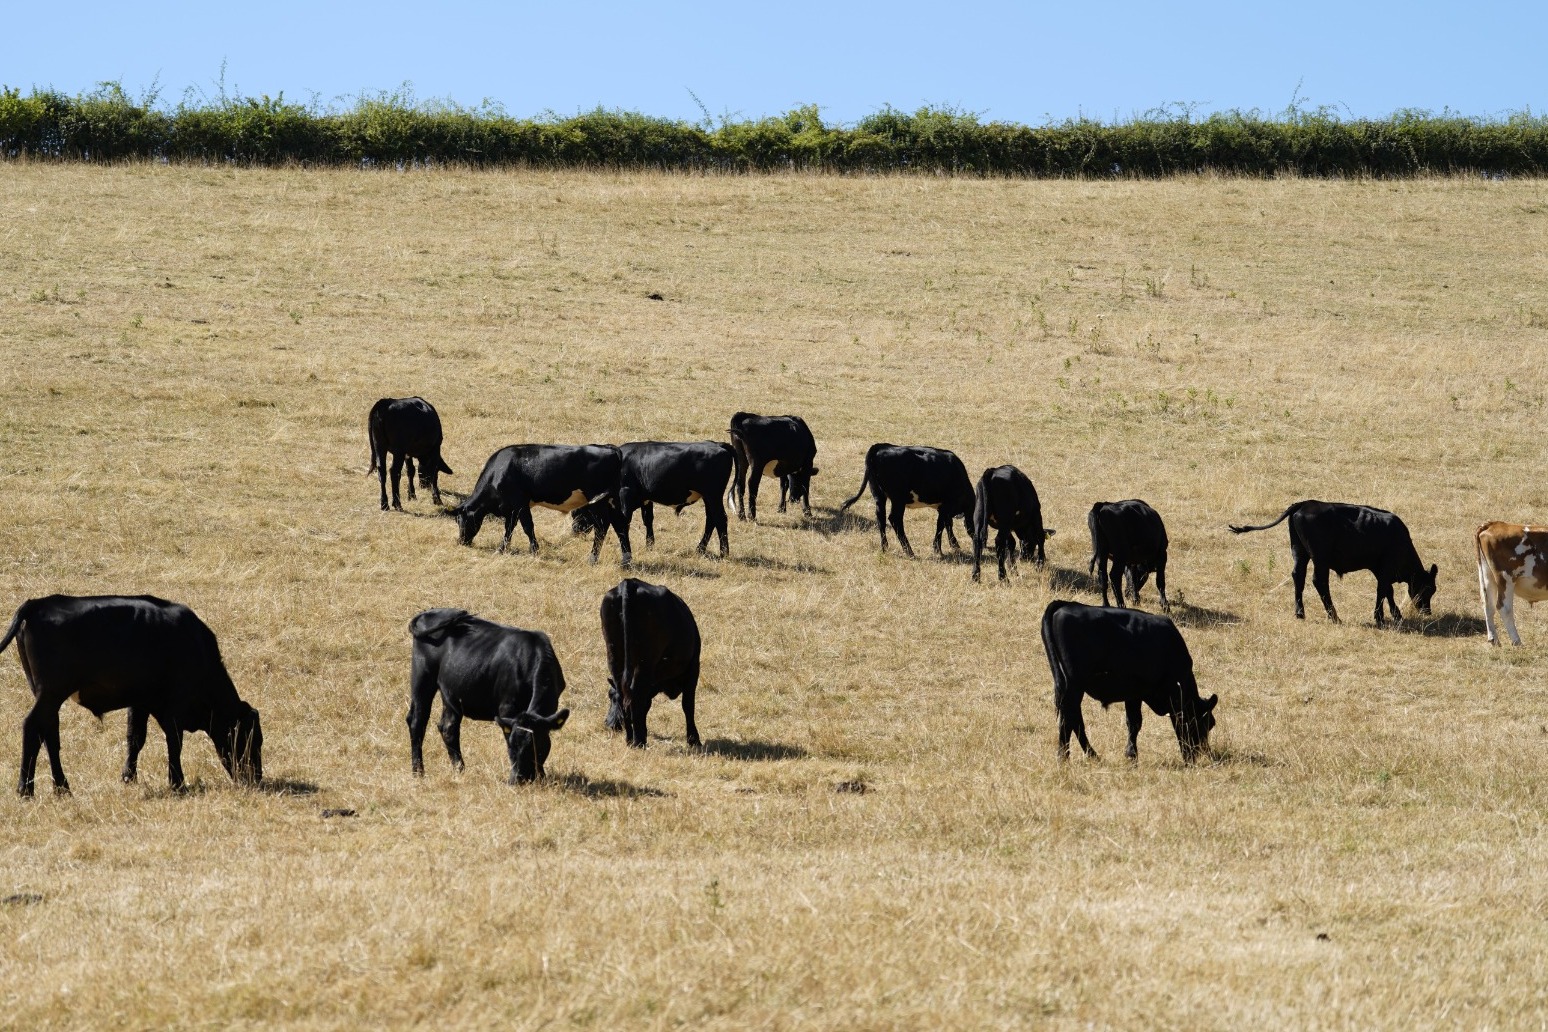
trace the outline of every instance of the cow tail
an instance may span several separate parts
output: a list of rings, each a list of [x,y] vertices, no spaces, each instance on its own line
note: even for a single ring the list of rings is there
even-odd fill
[[[728,497],[734,500],[732,506],[740,517],[744,513],[746,482],[749,462],[745,442],[735,427],[728,431],[732,441],[733,459],[734,465],[733,480]]]
[[[1053,692],[1056,711],[1062,712],[1063,697],[1066,689],[1067,671],[1062,653],[1055,637],[1051,632],[1051,624],[1054,614],[1061,608],[1070,604],[1064,600],[1053,600],[1045,609],[1040,626],[1040,631],[1053,678]]]
[[[1276,519],[1270,523],[1258,526],[1238,525],[1227,525],[1230,531],[1237,534],[1264,530],[1272,528],[1296,512],[1308,502],[1303,500],[1292,504]]]
[[[622,667],[619,687],[619,694],[626,707],[632,712],[633,702],[634,671],[630,660],[630,637],[628,629],[628,614],[630,597],[634,591],[632,579],[626,578],[620,585],[620,625],[622,629]]]
[[[370,466],[368,470],[368,474],[376,472],[378,467],[379,437],[379,416],[380,402],[372,410],[368,419],[368,440],[370,451]],[[381,463],[385,468],[385,462]]]
[[[977,486],[975,497],[972,528],[975,556],[980,555],[986,547],[989,515],[988,483],[992,470],[986,469]]]
[[[875,444],[867,451],[864,463],[864,473],[862,482],[856,494],[841,505],[839,511],[843,512],[860,499],[867,487],[872,470],[873,459],[878,450],[886,445],[880,444]]]
[[[1105,540],[1100,528],[1098,513],[1102,503],[1098,503],[1089,511],[1087,522],[1091,540],[1092,554],[1088,563],[1088,575],[1093,575],[1099,562],[1107,554]]]
[[[4,651],[16,637],[22,625],[30,615],[31,607],[31,599],[19,606],[4,636],[0,641],[0,654]]]

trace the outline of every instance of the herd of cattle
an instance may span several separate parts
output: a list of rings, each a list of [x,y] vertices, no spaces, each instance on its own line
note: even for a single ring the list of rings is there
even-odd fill
[[[210,735],[225,771],[239,782],[261,782],[263,736],[258,711],[238,697],[211,630],[188,607],[152,596],[50,596],[22,602],[0,644],[1,653],[14,641],[35,702],[25,718],[18,793],[32,796],[38,752],[46,747],[56,792],[70,790],[60,762],[59,710],[71,698],[96,715],[127,708],[127,754],[121,778],[134,782],[150,718],[166,735],[169,784],[182,788],[181,737],[197,730]],[[761,478],[778,479],[781,513],[794,501],[809,515],[816,442],[801,417],[735,414],[729,441],[578,446],[529,444],[502,447],[487,460],[470,494],[452,509],[462,545],[470,545],[488,517],[504,519],[503,552],[518,522],[535,553],[534,506],[568,513],[576,532],[592,531],[591,560],[596,562],[609,529],[618,537],[623,567],[631,564],[630,526],[637,511],[654,544],[653,506],[703,505],[706,517],[699,552],[717,535],[720,555],[729,553],[727,506],[755,521]],[[1087,517],[1092,549],[1088,569],[1101,587],[1102,607],[1055,599],[1043,611],[1041,634],[1053,680],[1060,758],[1068,757],[1071,735],[1091,757],[1082,714],[1083,697],[1126,708],[1129,758],[1135,758],[1143,706],[1170,718],[1185,762],[1207,751],[1218,696],[1200,697],[1187,645],[1171,619],[1124,607],[1154,574],[1162,611],[1171,611],[1166,592],[1167,535],[1161,516],[1143,500],[1093,504]],[[413,774],[423,774],[422,745],[434,696],[442,700],[439,730],[454,768],[461,771],[461,719],[496,722],[506,737],[512,784],[542,777],[551,737],[570,716],[559,704],[565,679],[547,634],[485,621],[461,609],[438,607],[411,619],[412,666],[408,723]],[[913,557],[902,517],[909,508],[935,508],[934,552],[940,556],[942,535],[961,550],[952,525],[960,517],[972,542],[974,582],[993,528],[1000,580],[1017,558],[1042,565],[1048,536],[1034,483],[1013,465],[985,469],[975,488],[961,459],[946,449],[878,443],[866,452],[861,488],[839,508],[843,513],[871,489],[883,552],[890,525],[903,552]],[[688,746],[700,746],[693,710],[700,665],[700,632],[688,604],[667,588],[628,578],[604,594],[599,612],[609,668],[607,726],[643,748],[653,697],[681,698]],[[1330,619],[1337,622],[1328,576],[1368,569],[1376,577],[1375,623],[1384,623],[1383,604],[1400,621],[1392,586],[1403,582],[1416,609],[1428,615],[1438,567],[1424,565],[1401,518],[1368,506],[1308,500],[1294,503],[1268,525],[1228,527],[1239,535],[1289,522],[1296,618],[1301,618],[1307,569]],[[381,509],[400,508],[399,483],[406,467],[409,499],[417,480],[440,506],[439,474],[454,472],[441,455],[442,427],[434,406],[418,397],[380,400],[368,415],[371,471],[378,474]],[[1513,599],[1548,600],[1548,529],[1490,521],[1475,532],[1478,572],[1488,640],[1496,643],[1496,614],[1518,646]]]

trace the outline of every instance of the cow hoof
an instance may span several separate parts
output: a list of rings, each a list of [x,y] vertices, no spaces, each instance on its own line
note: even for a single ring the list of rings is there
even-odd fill
[[[389,505],[386,501],[382,502],[380,507],[381,511],[385,512],[389,511]]]
[[[402,508],[401,504],[395,501],[392,505],[392,510],[401,512]]]
[[[137,778],[137,773],[133,771],[126,771],[121,774],[121,781],[125,784],[132,784],[136,782]]]
[[[69,784],[56,784],[54,787],[54,792],[56,796],[69,796],[72,794]]]
[[[701,741],[697,735],[688,737],[687,744],[690,748],[697,749],[701,748]]]

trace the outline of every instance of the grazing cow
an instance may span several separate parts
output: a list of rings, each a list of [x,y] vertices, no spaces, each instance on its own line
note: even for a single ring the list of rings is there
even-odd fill
[[[810,478],[820,472],[813,464],[816,452],[815,441],[805,421],[797,416],[767,417],[739,411],[731,418],[729,431],[735,453],[735,477],[729,501],[740,519],[751,519],[756,523],[756,506],[760,482],[763,476],[779,477],[780,487],[779,513],[786,512],[787,500],[801,502],[804,515],[811,516]]]
[[[686,603],[669,589],[627,577],[603,596],[600,613],[609,669],[609,709],[605,724],[612,730],[624,730],[629,746],[644,747],[647,743],[647,717],[653,697],[660,693],[670,700],[681,696],[688,746],[699,747],[700,740],[694,717],[695,695],[699,676],[701,641],[695,618]]]
[[[618,535],[624,567],[632,561],[627,520],[617,506],[623,460],[618,448],[608,445],[573,446],[563,445],[525,444],[502,447],[487,460],[469,497],[451,512],[458,519],[460,543],[470,546],[487,515],[504,517],[504,536],[499,552],[508,549],[514,528],[519,521],[529,541],[529,552],[538,551],[531,513],[533,505],[569,514],[586,505],[596,506],[591,562],[596,562],[609,525]]]
[[[368,422],[368,432],[371,454],[371,472],[378,472],[381,510],[388,511],[388,497],[386,487],[388,454],[392,455],[392,509],[401,509],[399,494],[400,472],[407,463],[408,498],[415,499],[415,458],[420,462],[418,473],[421,486],[430,488],[434,504],[441,505],[438,481],[439,473],[454,474],[441,455],[442,429],[438,414],[433,406],[419,396],[400,399],[382,398],[372,407]]]
[[[1094,572],[1101,586],[1104,606],[1109,604],[1108,591],[1110,582],[1117,608],[1124,608],[1123,586],[1126,574],[1131,600],[1137,605],[1140,590],[1154,571],[1162,611],[1170,611],[1170,604],[1166,595],[1166,571],[1168,539],[1161,516],[1150,506],[1139,498],[1116,502],[1098,502],[1088,513],[1088,523],[1092,544],[1092,555],[1088,564],[1088,575]]]
[[[728,520],[724,498],[734,465],[734,454],[731,446],[720,442],[632,442],[621,445],[622,471],[617,507],[626,528],[636,510],[640,511],[646,532],[646,547],[654,546],[654,504],[673,507],[679,515],[689,505],[702,501],[705,511],[705,528],[697,547],[698,553],[705,554],[712,533],[718,535],[721,556],[728,555]]]
[[[944,532],[954,549],[960,551],[960,545],[953,531],[952,520],[959,517],[963,520],[965,532],[971,534],[971,520],[975,499],[972,483],[960,458],[949,450],[918,446],[898,446],[878,442],[866,454],[863,480],[856,495],[843,503],[839,512],[845,511],[861,497],[869,483],[876,507],[876,517],[883,553],[887,546],[886,526],[890,523],[906,556],[915,556],[904,529],[904,509],[936,507],[937,519],[933,548],[937,556],[942,555],[941,539]],[[890,517],[886,510],[890,501]]]
[[[1391,512],[1362,505],[1305,500],[1290,505],[1276,520],[1261,526],[1228,525],[1231,532],[1239,534],[1269,529],[1288,518],[1293,561],[1295,617],[1304,620],[1303,594],[1308,563],[1314,564],[1312,581],[1332,622],[1340,622],[1330,595],[1328,572],[1339,574],[1368,569],[1376,576],[1377,588],[1374,617],[1376,625],[1384,625],[1382,602],[1386,600],[1395,621],[1403,619],[1393,596],[1393,583],[1406,583],[1412,603],[1424,615],[1430,614],[1430,602],[1436,590],[1437,566],[1424,567],[1403,521]]]
[[[1045,539],[1055,532],[1044,528],[1038,495],[1030,479],[1012,464],[984,470],[977,487],[973,516],[973,581],[980,580],[981,561],[991,526],[997,530],[995,544],[1000,580],[1007,580],[1006,565],[1007,555],[1015,562],[1014,542],[1019,537],[1021,558],[1041,566],[1046,562]]]
[[[214,633],[187,606],[148,596],[51,596],[26,601],[19,607],[0,645],[0,652],[16,639],[21,663],[36,702],[24,719],[19,795],[32,797],[39,746],[46,746],[56,793],[70,792],[60,759],[59,709],[70,698],[96,715],[128,708],[128,746],[122,780],[136,781],[138,756],[146,740],[148,718],[154,718],[166,736],[169,784],[175,791],[184,787],[181,753],[184,732],[205,731],[211,738],[224,768],[236,782],[262,782],[262,734],[258,711],[240,699],[223,663]]]
[[[1046,607],[1040,629],[1054,683],[1054,700],[1058,718],[1058,748],[1060,760],[1069,758],[1069,739],[1073,732],[1086,756],[1097,758],[1087,739],[1081,704],[1087,694],[1105,707],[1121,701],[1125,707],[1128,731],[1127,758],[1137,760],[1137,737],[1142,723],[1142,704],[1171,719],[1184,761],[1191,764],[1208,746],[1208,735],[1215,725],[1214,710],[1219,697],[1200,698],[1187,645],[1171,619],[1130,609],[1089,606],[1071,601],[1055,600]]]
[[[1475,535],[1479,578],[1488,642],[1497,643],[1496,614],[1502,616],[1506,630],[1514,645],[1522,644],[1514,620],[1514,597],[1524,598],[1531,605],[1548,598],[1548,528],[1491,521],[1480,526]]]
[[[516,784],[541,778],[550,748],[550,734],[564,725],[570,712],[557,706],[566,683],[548,635],[483,620],[461,609],[437,608],[418,613],[408,625],[413,641],[410,704],[407,719],[410,736],[412,773],[424,775],[422,747],[433,698],[439,691],[443,708],[438,726],[454,770],[460,773],[465,768],[460,748],[460,731],[462,718],[496,721],[505,735],[510,765],[509,783]]]

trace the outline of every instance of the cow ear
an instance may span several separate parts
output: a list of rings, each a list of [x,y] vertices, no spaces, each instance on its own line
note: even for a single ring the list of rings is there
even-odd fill
[[[1212,711],[1215,707],[1218,701],[1218,694],[1212,694],[1205,702],[1201,711],[1206,713]]]
[[[1438,572],[1438,564],[1432,564],[1429,570],[1429,576],[1433,579],[1437,576]]]
[[[817,475],[820,471],[820,469],[816,467],[812,467],[809,471],[809,476],[813,476]]]
[[[566,708],[561,709],[551,716],[544,716],[528,711],[519,714],[512,719],[512,724],[530,730],[541,730],[552,731],[557,730],[563,726],[567,720],[570,711]]]

